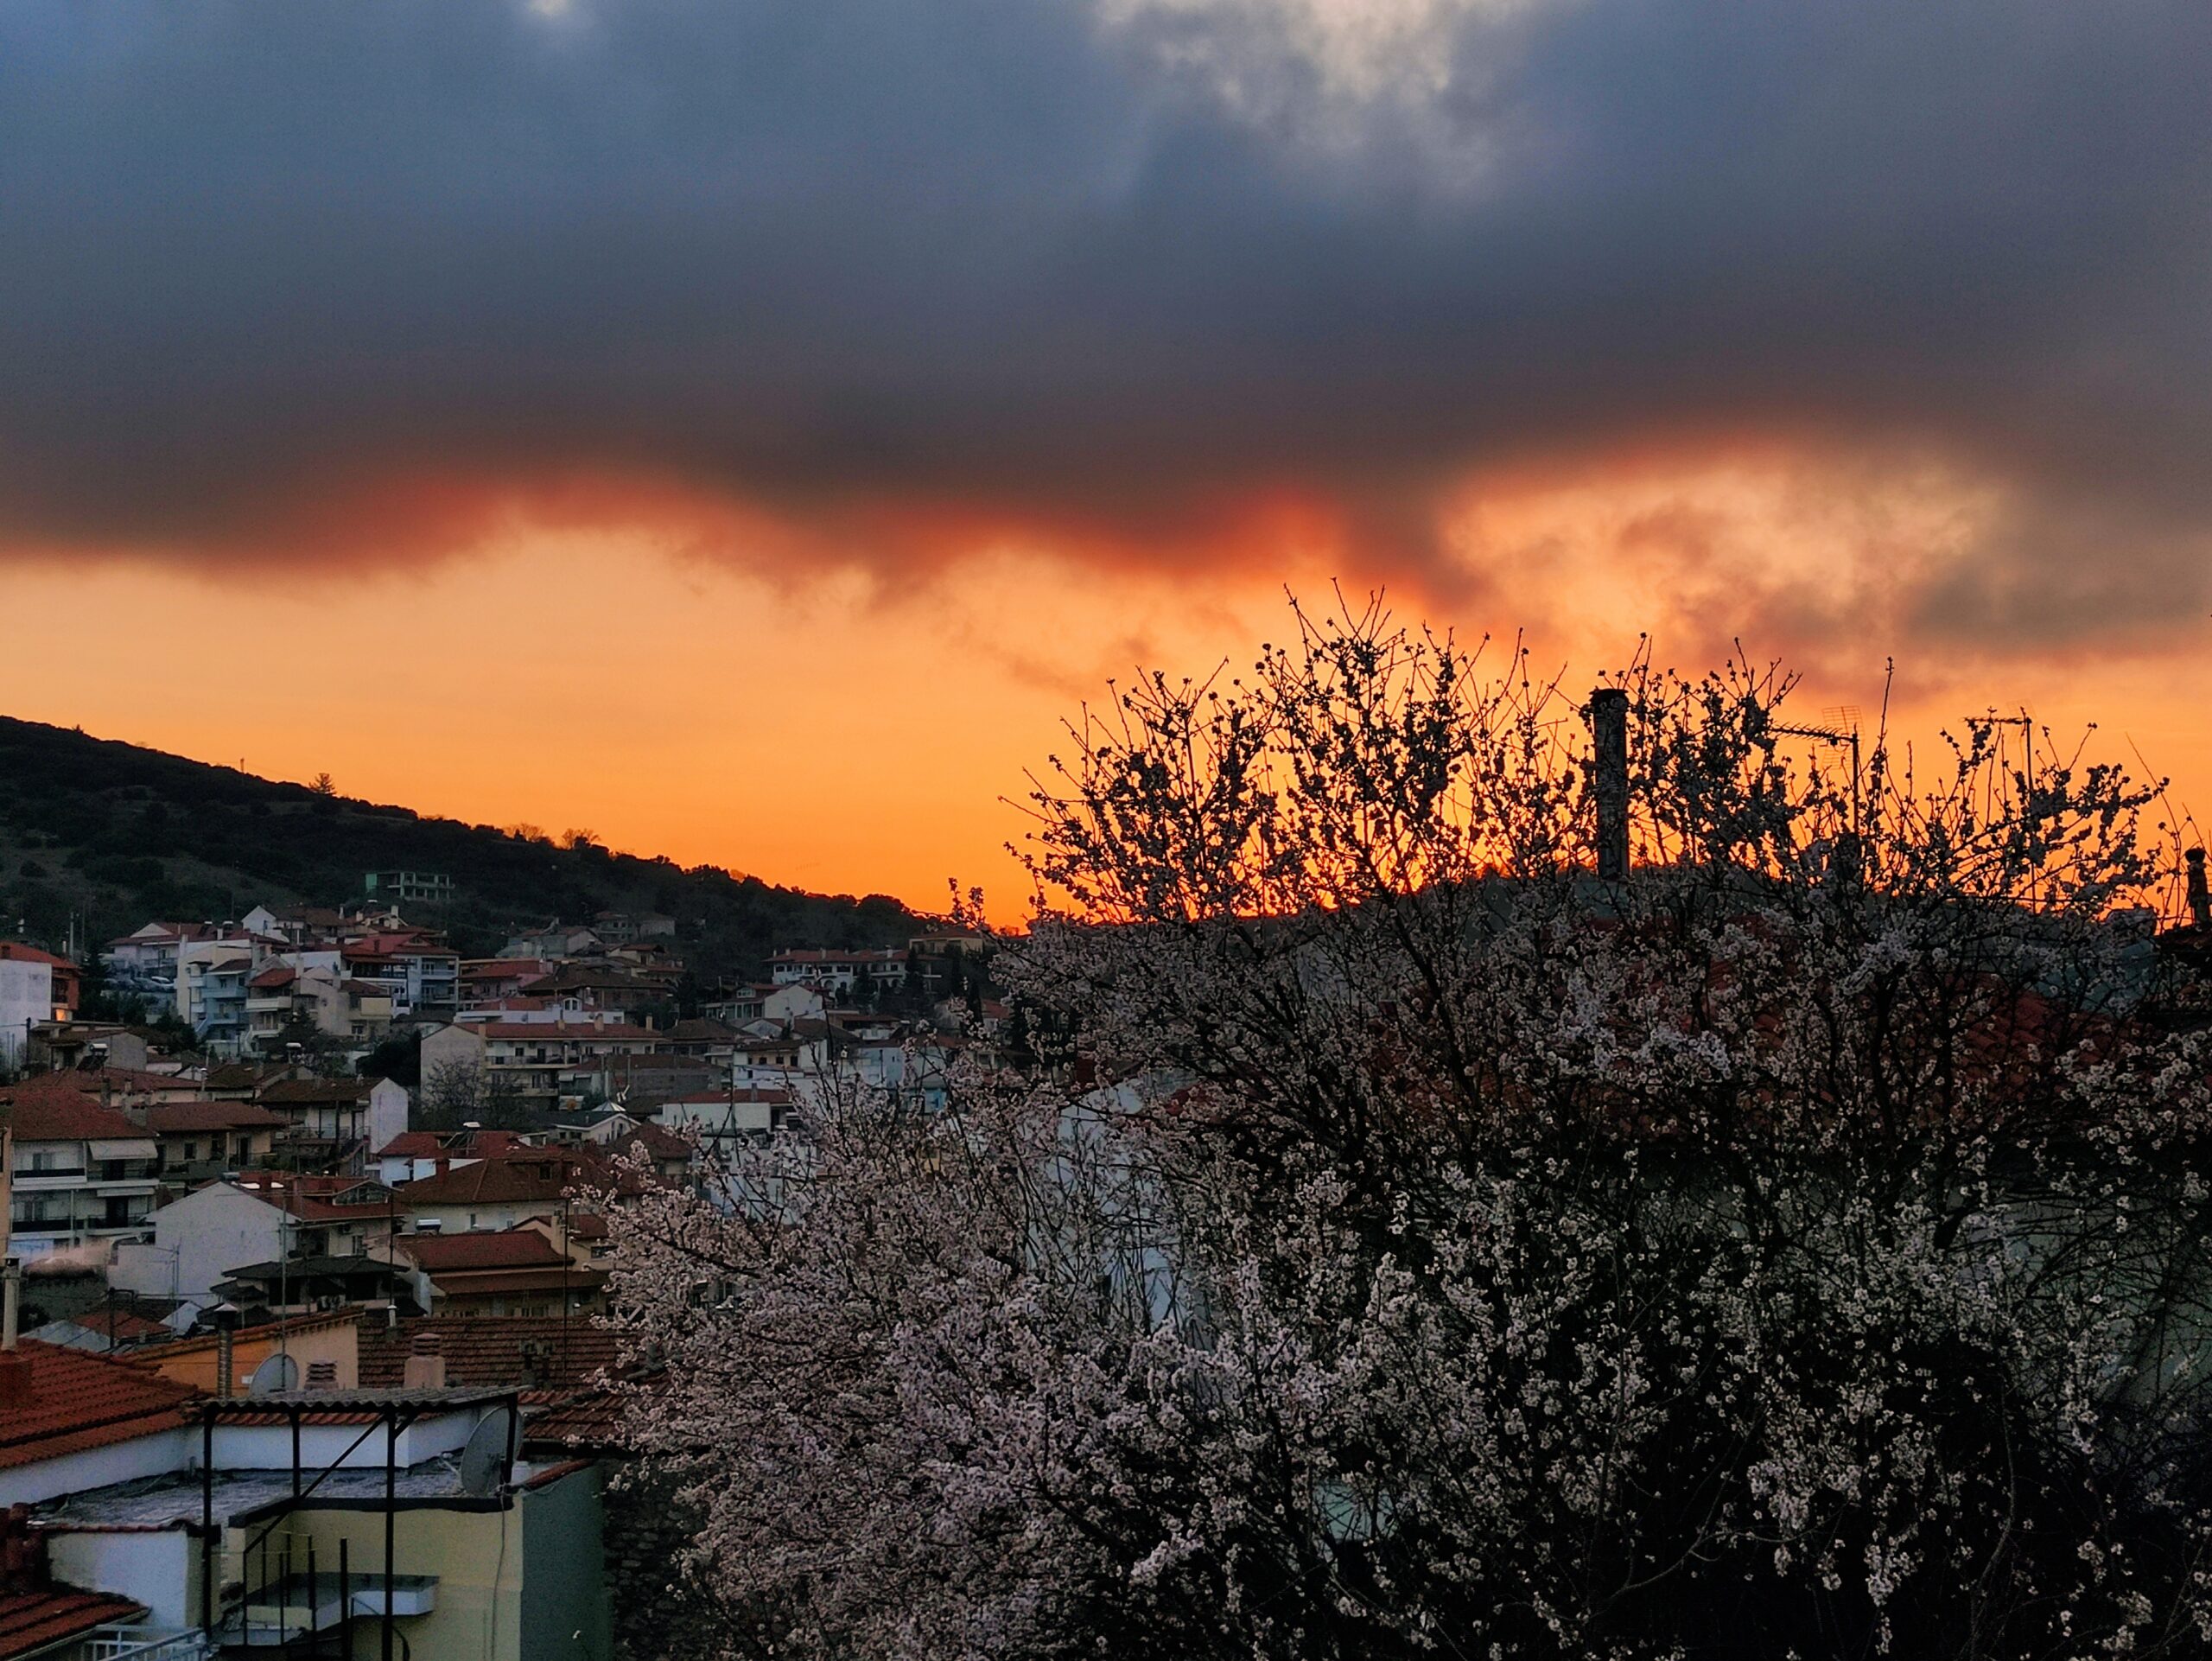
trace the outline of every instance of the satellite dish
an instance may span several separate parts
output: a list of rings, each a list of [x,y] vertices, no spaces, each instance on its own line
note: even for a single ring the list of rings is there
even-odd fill
[[[255,1369],[247,1384],[247,1394],[252,1397],[293,1391],[299,1387],[300,1370],[297,1362],[287,1353],[278,1352],[269,1356]]]
[[[461,1454],[459,1477],[464,1492],[474,1497],[494,1496],[505,1474],[512,1456],[515,1416],[509,1409],[499,1408],[486,1415],[476,1426]]]

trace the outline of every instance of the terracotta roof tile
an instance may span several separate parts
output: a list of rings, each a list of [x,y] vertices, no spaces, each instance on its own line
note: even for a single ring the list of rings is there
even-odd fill
[[[173,1429],[181,1422],[179,1406],[197,1393],[191,1387],[149,1375],[139,1369],[83,1351],[54,1346],[27,1337],[20,1340],[18,1352],[29,1362],[29,1388],[0,1401],[0,1468],[16,1467]]]
[[[391,1327],[364,1324],[358,1358],[362,1389],[396,1389],[403,1381],[405,1359],[418,1335],[436,1337],[449,1386],[540,1386],[583,1384],[621,1359],[619,1334],[596,1327],[588,1319],[459,1316],[430,1316],[404,1321]],[[524,1362],[524,1345],[541,1346],[531,1352],[540,1359],[535,1371]]]
[[[400,1187],[400,1204],[404,1206],[558,1200],[571,1187],[593,1181],[607,1174],[603,1160],[588,1159],[569,1149],[536,1149],[519,1157],[483,1160],[416,1180]]]
[[[106,1107],[68,1080],[67,1074],[48,1073],[0,1090],[0,1104],[13,1106],[13,1131],[17,1141],[110,1139],[143,1138],[147,1131],[116,1111]]]
[[[48,1589],[0,1592],[0,1658],[28,1656],[106,1624],[134,1620],[145,1613],[144,1607],[129,1599],[57,1586]]]
[[[147,1109],[147,1128],[158,1134],[180,1134],[230,1130],[278,1129],[289,1125],[289,1120],[252,1104],[239,1102],[180,1102],[155,1104]]]
[[[448,1235],[419,1233],[403,1237],[397,1245],[421,1268],[433,1274],[454,1270],[559,1267],[564,1259],[545,1236],[530,1229]]]

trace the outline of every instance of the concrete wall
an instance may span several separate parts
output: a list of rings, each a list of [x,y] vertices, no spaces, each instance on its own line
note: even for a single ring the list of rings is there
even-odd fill
[[[366,1128],[367,1146],[372,1153],[382,1149],[409,1129],[410,1098],[406,1087],[391,1079],[378,1080],[370,1094]]]
[[[129,1597],[148,1607],[147,1624],[154,1627],[180,1629],[195,1621],[199,1556],[190,1537],[181,1529],[46,1530],[54,1577],[67,1585]]]
[[[113,1278],[118,1288],[155,1296],[172,1296],[202,1304],[210,1301],[212,1286],[237,1267],[276,1259],[282,1253],[281,1231],[286,1216],[280,1209],[227,1184],[217,1183],[188,1194],[152,1212],[155,1251],[119,1255]]]
[[[351,1390],[359,1387],[358,1326],[353,1321],[308,1327],[280,1337],[275,1332],[259,1329],[240,1332],[233,1341],[233,1394],[244,1394],[255,1368],[281,1348],[296,1362],[303,1383],[312,1362],[331,1360],[336,1367],[335,1388]],[[219,1352],[217,1344],[195,1340],[179,1345],[156,1346],[134,1359],[162,1376],[213,1393],[219,1374]]]
[[[37,1503],[85,1490],[180,1470],[186,1466],[196,1444],[196,1433],[181,1428],[0,1471],[0,1509],[18,1503]]]
[[[435,1607],[429,1613],[397,1621],[413,1661],[607,1661],[609,1651],[596,1476],[588,1468],[540,1489],[524,1491],[506,1508],[486,1510],[404,1509],[395,1516],[394,1571],[437,1576]],[[383,1571],[384,1518],[377,1512],[310,1508],[296,1515],[270,1536],[271,1549],[279,1552],[289,1537],[297,1562],[312,1538],[319,1567],[335,1565],[343,1538],[350,1571],[367,1578]],[[378,1622],[367,1618],[356,1626],[355,1654],[375,1655]],[[225,1543],[232,1569],[246,1535],[233,1530]]]
[[[51,964],[12,958],[0,958],[0,1066],[12,1068],[22,1065],[29,1027],[54,1018]]]

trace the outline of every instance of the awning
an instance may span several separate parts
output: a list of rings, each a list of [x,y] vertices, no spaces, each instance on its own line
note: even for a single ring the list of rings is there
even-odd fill
[[[157,1144],[152,1138],[104,1141],[95,1140],[89,1142],[90,1157],[98,1161],[150,1161],[158,1157]]]

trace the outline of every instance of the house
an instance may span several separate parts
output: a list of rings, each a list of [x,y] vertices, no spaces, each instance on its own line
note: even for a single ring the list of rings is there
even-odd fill
[[[445,874],[405,870],[367,872],[365,876],[364,892],[366,901],[385,906],[450,904],[454,895],[454,878]]]
[[[120,1308],[111,1297],[104,1308],[81,1312],[79,1319],[51,1321],[22,1335],[49,1344],[91,1351],[96,1353],[112,1353],[173,1339],[175,1332],[166,1323]]]
[[[519,1389],[448,1387],[437,1357],[411,1359],[398,1388],[365,1391],[331,1385],[228,1398],[207,1396],[140,1368],[28,1340],[0,1359],[0,1508],[18,1505],[4,1562],[22,1583],[0,1588],[0,1622],[40,1618],[41,1639],[105,1638],[101,1655],[197,1656],[262,1647],[292,1653],[404,1653],[413,1661],[517,1661],[556,1655],[603,1661],[610,1650],[599,1475],[594,1462],[566,1454],[537,1462],[519,1455]],[[456,1458],[473,1441],[488,1457],[480,1468]]]
[[[258,1104],[286,1118],[289,1126],[279,1151],[286,1161],[302,1168],[339,1168],[357,1173],[365,1168],[368,1149],[384,1146],[407,1129],[410,1098],[406,1087],[387,1079],[313,1079],[285,1075],[259,1084],[255,1095]]]
[[[289,1126],[287,1119],[252,1103],[186,1100],[156,1101],[145,1108],[142,1120],[158,1142],[157,1173],[170,1184],[194,1184],[215,1180],[226,1173],[270,1164],[277,1135]]]
[[[338,939],[348,926],[348,920],[343,913],[330,908],[303,906],[271,908],[257,905],[239,919],[241,926],[257,934],[280,939],[296,946]]]
[[[148,1217],[153,1240],[118,1247],[109,1282],[116,1290],[205,1307],[219,1301],[219,1287],[244,1266],[302,1257],[356,1255],[390,1238],[397,1213],[393,1190],[374,1181],[249,1170],[194,1190],[156,1208]]]
[[[68,1247],[142,1237],[156,1197],[157,1142],[144,1128],[78,1088],[66,1074],[47,1073],[0,1090],[0,1108],[7,1111],[11,1152],[10,1223],[13,1251],[30,1257]]]
[[[562,964],[547,975],[526,983],[520,989],[521,996],[549,999],[568,1009],[607,1011],[626,1020],[635,1019],[652,1006],[666,1001],[669,989],[662,979],[642,977],[628,970],[607,965]]]
[[[124,1352],[126,1360],[157,1377],[209,1394],[223,1394],[226,1374],[230,1395],[245,1395],[257,1370],[274,1354],[291,1357],[302,1380],[314,1376],[333,1389],[354,1389],[359,1383],[359,1333],[365,1315],[382,1325],[385,1312],[352,1308],[240,1328],[234,1333],[213,1332],[151,1343]],[[227,1368],[223,1355],[228,1346]]]
[[[393,1191],[410,1231],[456,1232],[507,1230],[532,1217],[559,1215],[572,1188],[594,1185],[612,1174],[604,1160],[571,1149],[533,1148],[508,1157],[480,1159],[407,1184]]]
[[[464,1010],[493,1005],[520,995],[523,984],[549,976],[557,965],[550,961],[532,957],[463,960],[457,972],[459,1008]]]
[[[907,952],[901,949],[837,951],[807,948],[785,948],[773,953],[770,961],[771,979],[778,985],[801,983],[842,995],[857,990],[870,993],[897,990],[905,984],[908,973]]]
[[[607,910],[594,914],[592,926],[601,940],[611,946],[657,939],[673,939],[677,930],[674,918],[651,912],[634,913]]]
[[[826,1013],[829,1001],[821,989],[796,980],[785,984],[753,983],[740,987],[715,1001],[701,1005],[703,1016],[739,1029],[763,1019],[779,1026],[800,1019],[821,1019]]]
[[[602,1266],[613,1257],[614,1247],[607,1218],[597,1212],[569,1209],[556,1216],[531,1218],[517,1225],[518,1230],[529,1230],[542,1235],[557,1250],[565,1251],[573,1262],[588,1266]]]
[[[422,929],[372,931],[349,938],[340,949],[346,974],[351,979],[376,986],[390,1001],[390,1014],[409,1018],[424,1013],[448,1018],[460,1003],[460,955]]]
[[[386,1185],[398,1185],[427,1177],[449,1168],[463,1166],[485,1157],[505,1157],[534,1146],[530,1137],[511,1130],[465,1128],[455,1131],[409,1130],[388,1142],[376,1153],[377,1174]]]
[[[538,958],[556,962],[602,951],[605,944],[593,929],[580,926],[566,926],[556,921],[541,928],[518,934],[509,939],[499,955],[512,958]]]
[[[80,1065],[105,1063],[137,1070],[175,1069],[178,1064],[163,1048],[161,1035],[147,1028],[115,1022],[71,1021],[42,1021],[32,1028],[26,1065],[31,1068],[70,1069]]]
[[[542,1232],[525,1227],[490,1232],[416,1233],[403,1237],[395,1245],[398,1259],[412,1265],[416,1276],[416,1302],[434,1315],[493,1317],[584,1316],[604,1309],[607,1276],[604,1270],[579,1264]]]
[[[556,1144],[595,1150],[607,1159],[650,1160],[657,1177],[664,1181],[677,1181],[690,1170],[696,1149],[686,1136],[654,1121],[615,1106],[588,1111],[554,1127],[550,1136]]]
[[[670,1131],[698,1136],[703,1148],[710,1154],[727,1158],[739,1142],[764,1142],[783,1125],[791,1106],[791,1092],[783,1088],[734,1088],[697,1093],[660,1104],[657,1116],[658,1124]]]
[[[177,947],[174,1011],[205,1044],[224,1053],[235,1053],[244,1047],[248,1024],[246,1008],[249,981],[272,945],[282,945],[227,929],[210,939],[182,941]]]
[[[451,1024],[433,1030],[423,1040],[421,1064],[426,1084],[449,1069],[474,1072],[487,1089],[505,1092],[524,1104],[550,1111],[558,1106],[563,1071],[588,1058],[613,1054],[643,1055],[666,1052],[664,1036],[650,1029],[611,1021],[501,1021]]]
[[[194,1394],[188,1387],[79,1348],[53,1346],[24,1337],[12,1351],[0,1351],[0,1510],[180,1468],[189,1457],[182,1407]]]
[[[238,1265],[213,1289],[216,1296],[250,1322],[296,1319],[354,1305],[397,1312],[419,1312],[406,1271],[384,1257],[356,1253],[348,1255],[319,1254]]]
[[[615,1102],[645,1113],[663,1100],[702,1090],[728,1077],[728,1064],[695,1056],[614,1054],[590,1055],[563,1066],[559,1072],[559,1092],[563,1111],[592,1100]]]
[[[0,941],[0,1068],[16,1068],[25,1064],[33,1029],[45,1023],[73,1019],[79,999],[79,971],[73,961],[17,941]]]

